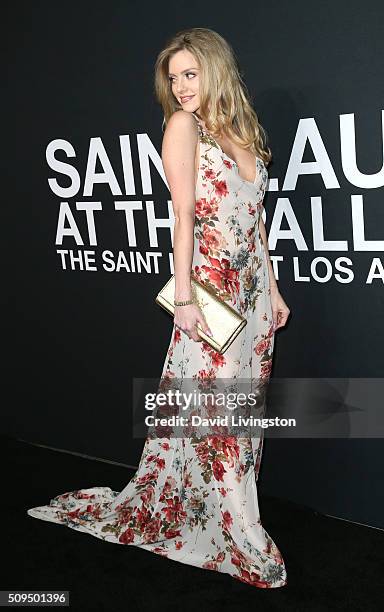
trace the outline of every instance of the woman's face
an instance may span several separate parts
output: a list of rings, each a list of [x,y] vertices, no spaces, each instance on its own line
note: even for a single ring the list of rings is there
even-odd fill
[[[173,94],[184,110],[191,112],[195,112],[200,107],[199,92],[199,76],[200,72],[197,61],[191,53],[187,50],[180,50],[172,56],[169,62],[169,77],[171,88]]]

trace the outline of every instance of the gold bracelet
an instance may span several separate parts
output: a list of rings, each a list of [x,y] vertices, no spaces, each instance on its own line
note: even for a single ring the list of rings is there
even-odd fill
[[[178,301],[174,301],[174,305],[177,306],[182,306],[192,304],[194,303],[194,300],[192,299],[190,300],[182,301],[176,302]]]

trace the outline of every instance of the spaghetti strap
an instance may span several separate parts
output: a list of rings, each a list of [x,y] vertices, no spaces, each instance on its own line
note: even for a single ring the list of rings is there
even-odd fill
[[[195,113],[193,112],[190,113],[195,117],[197,124],[200,136],[204,134],[204,131],[199,119]]]
[[[195,117],[195,118],[197,122],[198,123],[199,123],[199,119],[195,113],[193,112],[190,113]]]

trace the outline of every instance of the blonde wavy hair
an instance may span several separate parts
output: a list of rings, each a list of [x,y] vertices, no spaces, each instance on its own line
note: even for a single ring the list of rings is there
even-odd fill
[[[155,95],[164,111],[163,130],[174,111],[183,109],[173,94],[168,72],[170,58],[179,51],[185,49],[192,53],[200,67],[199,90],[200,102],[199,115],[204,122],[207,130],[215,138],[220,138],[223,133],[242,147],[251,151],[263,159],[266,165],[270,163],[272,156],[271,150],[267,145],[267,134],[259,122],[257,115],[252,106],[252,99],[242,78],[242,73],[232,47],[223,37],[213,30],[204,28],[191,28],[176,33],[166,44],[157,57],[155,65],[154,85]]]

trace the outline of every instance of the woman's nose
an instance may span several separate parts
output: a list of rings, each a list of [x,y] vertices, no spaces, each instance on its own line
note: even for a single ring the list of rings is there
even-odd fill
[[[185,85],[183,80],[182,79],[178,81],[176,88],[178,93],[182,94],[185,90]]]

